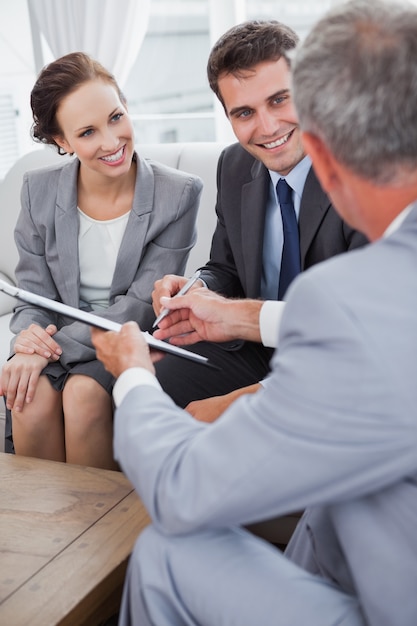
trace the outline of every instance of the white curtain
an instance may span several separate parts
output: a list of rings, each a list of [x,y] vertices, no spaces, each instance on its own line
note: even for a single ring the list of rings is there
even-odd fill
[[[86,52],[99,61],[114,74],[119,84],[123,85],[138,54],[148,26],[150,9],[150,0],[28,0],[29,8],[53,55],[57,58],[70,52],[79,51]]]

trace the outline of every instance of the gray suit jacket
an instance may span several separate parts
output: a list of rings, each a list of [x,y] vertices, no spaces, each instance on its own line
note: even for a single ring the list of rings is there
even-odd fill
[[[183,274],[190,249],[196,241],[195,223],[203,181],[196,177],[158,163],[137,157],[138,168],[133,205],[118,255],[109,298],[109,308],[100,315],[122,323],[129,320],[136,320],[144,330],[150,327],[154,319],[151,298],[154,282],[167,273]],[[78,158],[71,162],[25,173],[21,197],[22,207],[15,230],[15,238],[19,254],[16,276],[20,287],[76,307],[80,304],[79,284],[77,190]],[[56,324],[60,331],[54,336],[64,351],[60,361],[64,365],[94,359],[96,354],[91,345],[89,327],[79,322],[74,322],[30,305],[22,304],[17,306],[11,323],[11,331],[16,334],[34,322],[44,327],[50,323]]]
[[[367,624],[374,626],[415,626],[417,617],[417,410],[417,202],[397,232],[357,251],[331,259],[301,274],[290,287],[279,338],[280,348],[273,357],[269,384],[261,392],[238,399],[217,422],[208,425],[192,420],[156,388],[143,385],[132,388],[115,414],[115,454],[126,474],[138,490],[156,526],[165,533],[182,534],[204,529],[247,524],[304,509],[309,509],[288,556],[358,597]]]
[[[268,170],[239,144],[234,144],[225,149],[220,156],[217,175],[217,186],[218,190],[216,210],[218,219],[212,242],[210,260],[203,269],[202,276],[209,287],[228,296],[256,298],[260,297],[262,266],[262,256],[266,209],[271,181]],[[367,240],[362,234],[348,226],[335,211],[328,197],[322,189],[312,168],[307,177],[301,201],[299,219],[301,267],[304,270],[335,255],[364,245]]]

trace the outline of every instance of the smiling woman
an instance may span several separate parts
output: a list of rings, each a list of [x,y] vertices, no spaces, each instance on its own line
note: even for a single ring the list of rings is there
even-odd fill
[[[98,314],[120,323],[133,319],[145,330],[150,328],[154,319],[151,298],[154,281],[174,269],[183,274],[189,253],[195,241],[195,224],[202,184],[199,178],[142,158],[134,151],[134,134],[125,99],[114,77],[100,63],[83,53],[71,53],[47,65],[39,75],[31,94],[33,118],[32,134],[36,141],[54,146],[62,154],[71,154],[75,158],[57,166],[25,173],[22,192],[22,207],[15,231],[19,257],[16,276],[19,287],[84,310],[97,310]],[[10,327],[16,337],[12,346],[12,357],[3,368],[0,387],[5,395],[9,418],[12,422],[16,453],[85,465],[109,468],[115,467],[112,455],[112,377],[96,359],[88,328],[84,325],[26,304],[17,306]]]

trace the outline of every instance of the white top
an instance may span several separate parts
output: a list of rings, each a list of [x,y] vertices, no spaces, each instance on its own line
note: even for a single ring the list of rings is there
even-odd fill
[[[88,216],[78,208],[79,218],[79,234],[78,238],[80,273],[80,298],[82,302],[90,305],[95,310],[109,307],[109,295],[114,273],[118,253],[126,227],[130,211],[121,216],[110,220],[96,220]]]

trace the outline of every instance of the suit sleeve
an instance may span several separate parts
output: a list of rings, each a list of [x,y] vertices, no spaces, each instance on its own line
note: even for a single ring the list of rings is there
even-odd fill
[[[412,393],[405,395],[392,381],[390,357],[379,343],[364,340],[363,329],[347,306],[337,300],[328,284],[314,280],[313,271],[299,278],[287,303],[281,327],[280,350],[275,354],[272,373],[265,389],[238,399],[214,424],[201,424],[177,407],[164,393],[150,386],[139,386],[129,392],[116,412],[115,423],[115,453],[125,473],[135,486],[154,522],[163,532],[180,534],[202,529],[255,522],[321,504],[357,497],[382,488],[408,473],[415,472],[415,452],[417,441]]]
[[[230,211],[230,207],[224,205],[224,181],[228,181],[225,151],[220,154],[217,170],[217,197],[216,206],[217,222],[215,231],[213,235],[209,261],[206,265],[202,267],[202,278],[210,289],[229,297],[243,297],[244,293],[238,275],[236,265],[231,246],[225,216],[225,211]]]
[[[57,299],[57,293],[54,281],[48,266],[45,244],[45,238],[35,222],[31,208],[31,199],[29,191],[29,183],[27,174],[25,173],[21,193],[21,210],[18,217],[14,233],[15,240],[19,255],[19,262],[17,267],[16,274],[19,286],[25,289],[45,296],[52,299]],[[26,329],[32,322],[44,328],[49,324],[53,323],[59,327],[58,315],[46,310],[26,304],[20,303],[15,307],[13,316],[10,323],[10,330],[17,335],[21,330]],[[13,338],[11,346],[13,348],[14,342]]]

